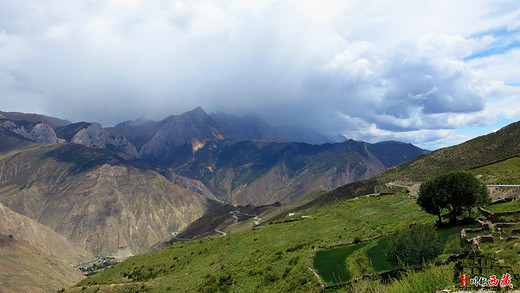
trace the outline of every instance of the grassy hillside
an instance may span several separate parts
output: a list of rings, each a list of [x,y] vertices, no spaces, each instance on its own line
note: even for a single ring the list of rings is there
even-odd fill
[[[298,205],[291,207],[280,207],[277,216],[273,209],[259,216],[265,221],[258,227],[242,232],[187,242],[177,242],[163,250],[132,257],[118,265],[81,282],[67,292],[108,292],[107,288],[116,292],[146,291],[151,292],[215,292],[220,291],[243,292],[321,292],[317,279],[308,269],[306,264],[331,269],[329,261],[322,265],[315,261],[313,253],[317,247],[329,246],[339,242],[351,242],[396,231],[413,223],[432,223],[436,218],[422,211],[410,194],[397,184],[386,189],[400,191],[395,194],[360,196],[373,193],[392,181],[422,181],[447,171],[473,168],[472,172],[485,181],[489,178],[506,178],[511,182],[518,180],[515,159],[483,166],[514,155],[519,151],[518,124],[513,124],[495,133],[469,141],[461,145],[436,151],[392,169],[374,178],[346,185],[331,192],[314,194],[307,197]],[[430,292],[453,286],[454,263],[446,266],[428,268],[423,272],[408,272],[400,279],[386,286],[374,280],[365,280],[346,288],[329,289],[333,291],[376,292]],[[346,262],[339,262],[337,266],[350,279],[359,277],[366,273],[383,271],[391,267],[381,255],[389,238],[380,238],[338,251]],[[496,234],[502,230],[492,231],[497,238],[495,243],[482,245],[484,254],[499,258],[503,265],[511,266],[514,272],[520,270],[518,240],[509,240]],[[458,234],[463,227],[459,226],[439,231],[445,244],[441,258],[462,251]],[[510,210],[517,207],[517,202],[498,205],[491,209]],[[332,276],[328,282],[333,283],[338,272],[332,268]],[[291,216],[283,215],[282,212],[300,212]]]
[[[92,292],[98,288],[93,284],[125,284],[122,288],[138,284],[150,292],[194,292],[198,290],[205,292],[226,288],[232,291],[289,292],[310,292],[317,291],[316,280],[305,267],[306,260],[314,248],[344,241],[352,241],[357,238],[361,239],[394,231],[411,223],[430,223],[436,218],[419,210],[414,200],[404,194],[364,197],[351,200],[332,206],[265,224],[256,229],[239,233],[187,242],[178,242],[163,250],[132,257],[118,265],[81,282],[78,286],[80,291],[83,286],[91,286],[84,292]]]
[[[133,257],[83,281],[66,292],[289,292],[321,292],[317,279],[307,268],[306,264],[317,270],[325,284],[333,284],[338,281],[356,278],[368,273],[381,272],[393,268],[384,257],[384,252],[391,235],[367,242],[335,248],[314,250],[318,248],[342,242],[349,242],[395,231],[412,223],[431,223],[436,217],[424,213],[405,192],[392,195],[376,196],[366,196],[346,201],[340,204],[266,223],[256,229],[225,236],[220,236],[187,242],[178,242],[162,250]],[[423,272],[409,272],[387,285],[369,279],[344,287],[331,288],[327,291],[352,292],[430,292],[445,288],[452,288],[458,283],[453,281],[454,267],[454,263],[445,266],[428,268]],[[514,273],[520,269],[520,247],[517,241],[509,241],[504,238],[511,234],[502,234],[503,239],[499,240],[499,232],[494,231],[495,243],[482,243],[483,255],[499,259],[502,265],[511,266]],[[444,244],[443,251],[437,260],[444,259],[454,253],[462,253],[459,234],[461,229],[474,225],[443,228],[438,231]],[[494,205],[496,210],[504,211],[515,210],[517,202]],[[514,285],[518,285],[519,280],[513,279]]]
[[[520,153],[520,122],[516,122],[488,135],[481,136],[458,145],[441,149],[428,154],[423,155],[411,161],[396,167],[392,168],[383,174],[381,178],[388,181],[395,179],[401,179],[406,178],[412,180],[420,181],[437,176],[443,173],[455,170],[465,170],[498,161],[503,159]]]

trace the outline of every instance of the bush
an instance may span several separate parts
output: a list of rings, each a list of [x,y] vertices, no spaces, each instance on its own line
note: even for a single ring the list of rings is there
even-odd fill
[[[418,266],[422,266],[426,263],[434,259],[444,249],[438,233],[431,225],[421,224],[416,224],[407,229],[398,231],[389,244],[386,253],[390,262],[409,267]]]

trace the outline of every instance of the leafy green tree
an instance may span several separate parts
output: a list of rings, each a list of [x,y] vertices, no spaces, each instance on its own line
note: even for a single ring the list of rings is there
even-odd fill
[[[431,180],[425,182],[421,184],[418,197],[417,202],[426,212],[430,214],[437,215],[439,220],[440,225],[442,222],[441,214],[447,207],[449,202],[447,194],[442,190],[438,187],[438,182],[435,180]]]
[[[420,224],[415,224],[407,229],[399,230],[394,236],[387,249],[386,254],[389,261],[395,264],[399,264],[410,267],[419,265],[422,266],[426,263],[429,262],[439,255],[443,248],[442,242],[437,232],[432,225]]]
[[[425,211],[431,214],[437,215],[441,223],[440,215],[445,208],[450,211],[452,221],[456,220],[456,217],[462,214],[464,210],[468,211],[469,218],[471,218],[471,209],[478,206],[487,204],[490,200],[486,186],[483,184],[471,174],[466,172],[452,172],[438,176],[432,180],[424,182],[420,187],[419,196],[417,202]]]

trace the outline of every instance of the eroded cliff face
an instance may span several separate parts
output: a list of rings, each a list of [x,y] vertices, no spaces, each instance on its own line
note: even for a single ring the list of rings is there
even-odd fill
[[[146,251],[156,243],[168,239],[173,232],[178,232],[217,204],[206,197],[176,185],[154,171],[135,168],[117,156],[103,151],[72,144],[63,145],[48,145],[22,152],[0,160],[0,202],[11,209],[44,225],[98,256],[126,256]]]

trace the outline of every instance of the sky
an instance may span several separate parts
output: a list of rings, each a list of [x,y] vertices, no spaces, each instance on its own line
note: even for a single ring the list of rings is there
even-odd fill
[[[406,0],[295,0],[291,1],[259,0],[184,1],[180,0],[81,0],[69,1],[45,0],[0,0],[0,110],[39,113],[75,121],[96,121],[108,126],[140,117],[157,120],[201,106],[208,112],[219,111],[239,115],[254,112],[273,125],[298,125],[310,127],[327,134],[341,134],[348,138],[372,142],[391,140],[409,142],[431,150],[456,144],[493,131],[520,119],[520,2],[508,0]]]

